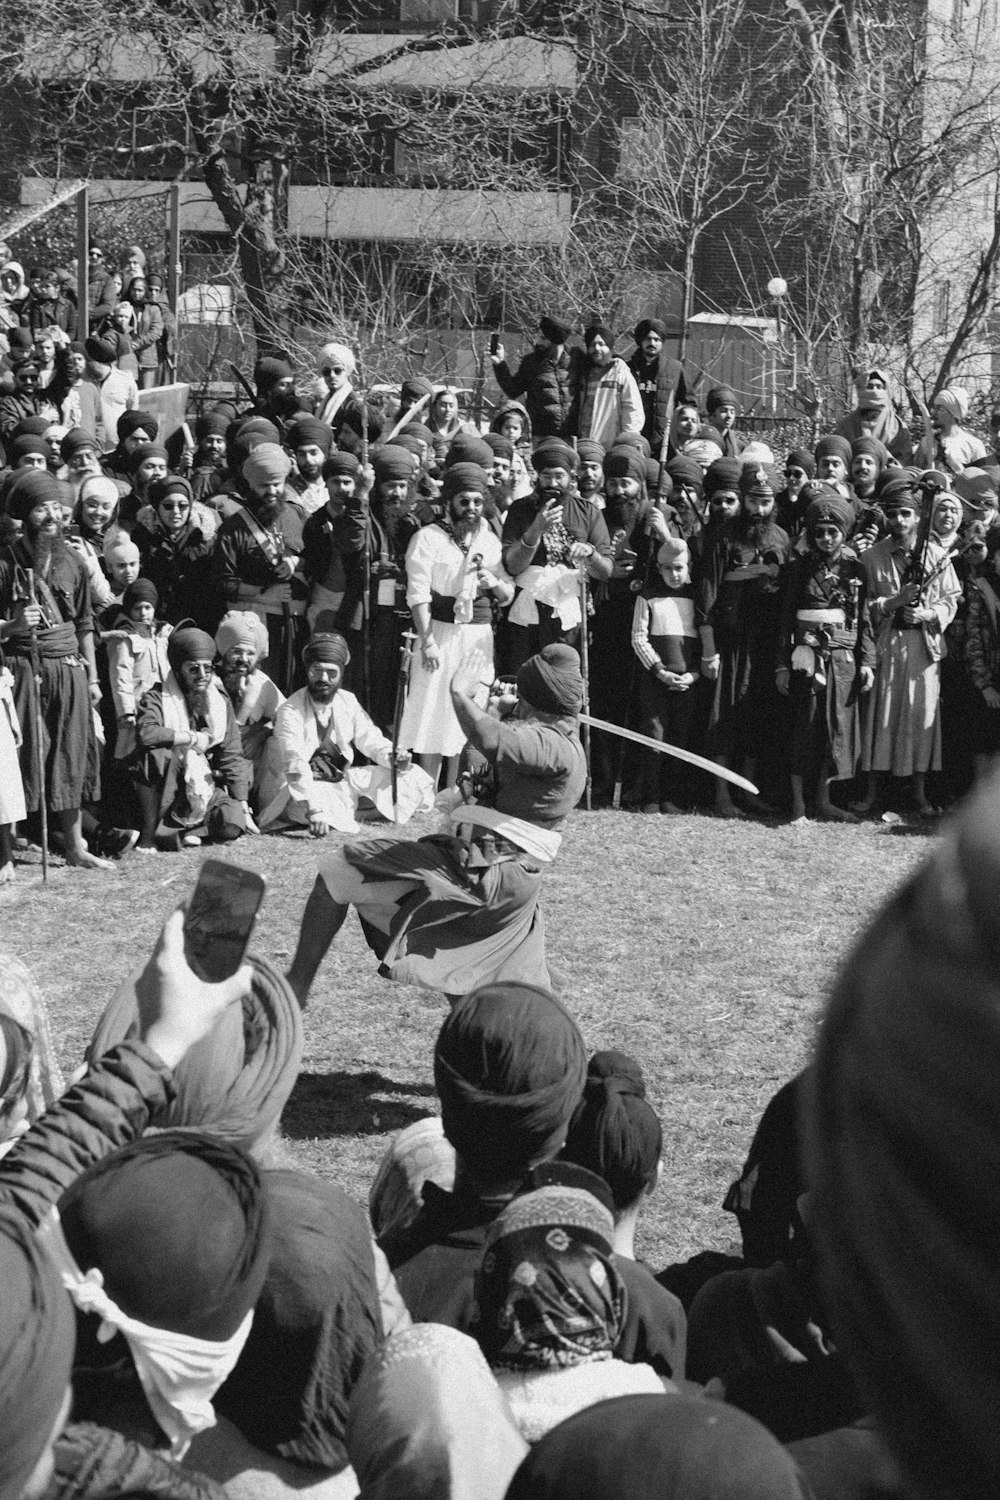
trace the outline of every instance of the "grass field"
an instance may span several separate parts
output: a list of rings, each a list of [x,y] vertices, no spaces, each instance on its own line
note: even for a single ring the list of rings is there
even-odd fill
[[[897,837],[877,825],[774,827],[694,816],[649,818],[599,811],[575,814],[543,895],[549,952],[568,982],[566,998],[591,1049],[614,1046],[639,1058],[665,1131],[665,1170],[661,1186],[640,1224],[639,1253],[656,1267],[705,1247],[726,1248],[736,1225],[718,1206],[740,1165],[762,1105],[807,1056],[819,1007],[841,954],[887,893],[905,877],[930,846],[927,836]],[[431,1063],[434,1037],[446,1010],[438,996],[381,980],[353,914],[320,972],[307,1017],[304,1067],[283,1120],[290,1151],[299,1164],[339,1182],[362,1201],[388,1136],[405,1123],[435,1110]],[[148,953],[163,917],[190,888],[202,856],[198,852],[126,860],[111,874],[82,874],[58,866],[43,889],[36,866],[19,866],[19,889],[0,903],[0,947],[28,962],[48,998],[64,1065],[76,1067],[99,1013],[121,977]],[[269,887],[254,946],[283,966],[294,948],[302,907],[314,878],[315,843],[296,837],[246,839],[230,850],[234,859],[267,875]]]

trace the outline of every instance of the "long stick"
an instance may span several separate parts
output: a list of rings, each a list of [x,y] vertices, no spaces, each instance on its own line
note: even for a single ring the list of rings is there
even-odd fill
[[[364,690],[363,702],[366,712],[371,712],[371,533],[370,505],[371,497],[370,492],[367,498],[368,512],[368,522],[366,526],[366,543],[363,556],[362,654],[363,664]],[[361,435],[361,464],[366,477],[369,467],[368,405],[363,377],[360,342],[355,344],[355,356],[358,381],[358,397],[360,405]]]
[[[581,724],[618,736],[662,754],[668,755],[695,766],[754,795],[759,795],[759,790],[752,782],[714,762],[670,743],[658,741],[637,732],[595,717],[584,711],[579,716]]]
[[[256,403],[257,398],[256,393],[249,382],[233,361],[228,361],[230,369],[237,378],[252,402]]]
[[[42,680],[41,660],[37,637],[37,627],[31,629],[31,654],[35,688],[34,714],[36,773],[38,779],[41,828],[42,872],[43,883],[47,882],[49,861],[47,808],[45,778],[45,761],[43,747]],[[34,570],[29,567],[28,572],[29,599],[32,606],[37,605]]]
[[[401,656],[397,685],[392,740],[391,787],[393,822],[398,822],[398,769],[396,759],[399,747],[399,739],[403,714],[408,691],[414,644],[417,638],[415,631],[409,630],[402,633],[400,652]]]
[[[588,598],[587,575],[585,568],[580,568],[581,618],[580,656],[583,685],[583,713],[580,717],[584,727],[582,738],[586,764],[585,805],[587,811],[592,810],[591,742],[589,726],[592,722],[589,715],[590,703],[588,622]]]

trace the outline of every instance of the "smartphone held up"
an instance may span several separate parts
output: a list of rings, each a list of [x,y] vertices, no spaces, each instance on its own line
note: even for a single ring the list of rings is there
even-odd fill
[[[203,864],[189,902],[184,923],[185,956],[190,967],[203,980],[216,983],[232,976],[244,961],[250,938],[265,891],[265,880],[258,874],[226,861],[208,858]]]

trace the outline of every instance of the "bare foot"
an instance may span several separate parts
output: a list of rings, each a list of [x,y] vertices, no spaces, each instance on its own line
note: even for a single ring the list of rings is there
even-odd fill
[[[660,803],[659,808],[660,814],[675,815],[682,815],[682,809],[668,800]]]
[[[791,814],[791,822],[795,823],[802,821],[806,821],[806,809],[804,801],[800,796],[792,799]]]
[[[831,821],[855,824],[859,821],[853,812],[839,807],[831,802],[826,802],[817,805],[817,816],[822,821]]]
[[[111,871],[115,868],[114,862],[97,856],[85,849],[82,851],[68,850],[66,854],[66,862],[69,866],[82,869]]]
[[[917,816],[926,820],[939,818],[940,814],[940,810],[926,800],[919,800],[916,805]]]
[[[15,881],[15,870],[12,862],[8,862],[0,866],[0,885],[11,884]]]
[[[743,811],[735,806],[731,800],[726,799],[725,801],[717,800],[715,806],[715,816],[728,820],[741,820],[745,819],[746,815]]]

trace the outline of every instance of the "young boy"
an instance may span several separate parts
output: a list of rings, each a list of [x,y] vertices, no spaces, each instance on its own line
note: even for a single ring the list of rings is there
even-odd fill
[[[671,537],[661,543],[656,555],[657,578],[636,599],[632,628],[632,647],[644,670],[640,678],[640,732],[650,737],[686,749],[696,697],[691,691],[700,674],[701,652],[690,579],[688,546],[683,539]],[[647,749],[642,756],[640,775],[640,806],[643,814],[680,812],[675,800],[682,775],[681,762]]]
[[[711,426],[719,431],[722,438],[723,456],[733,458],[741,455],[746,445],[746,438],[735,429],[739,411],[739,402],[735,391],[732,387],[721,385],[709,391],[706,400],[706,415]]]
[[[156,619],[158,592],[154,584],[147,579],[140,578],[126,588],[122,601],[122,610],[115,628],[104,635],[108,656],[111,693],[118,727],[114,755],[116,761],[128,759],[136,748],[136,706],[145,693],[158,683],[164,682],[170,670],[165,651],[172,626]]]
[[[603,465],[606,454],[602,445],[592,440],[580,440],[577,445],[579,464],[577,475],[577,486],[580,496],[602,510],[605,508],[605,477]]]
[[[815,812],[820,819],[854,822],[852,815],[831,802],[830,781],[854,777],[861,757],[860,695],[870,691],[874,678],[875,646],[868,609],[866,576],[863,564],[843,551],[853,520],[853,508],[843,497],[830,493],[810,501],[803,524],[808,551],[793,558],[788,570],[783,601],[776,672],[777,691],[790,699],[792,822],[805,820],[804,784],[807,777],[816,776]]]

